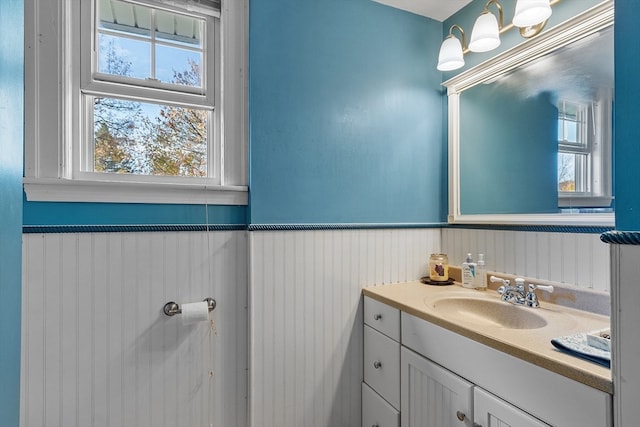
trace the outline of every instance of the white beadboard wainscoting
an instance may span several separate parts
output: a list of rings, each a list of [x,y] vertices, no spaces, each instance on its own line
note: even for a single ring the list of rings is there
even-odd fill
[[[640,336],[637,331],[640,320],[640,245],[612,244],[611,249],[613,277],[612,296],[614,309],[612,313],[612,341],[614,358],[612,362],[613,383],[615,388],[614,397],[614,419],[616,427],[636,426],[640,417],[640,406],[637,399],[640,394],[640,365],[637,358],[640,353]],[[638,238],[640,234],[636,232],[634,238]]]
[[[250,425],[254,427],[294,427],[359,426],[361,422],[362,349],[363,345],[361,287],[376,284],[386,284],[418,279],[426,274],[429,254],[440,249],[440,228],[427,229],[332,230],[326,231],[250,231],[250,354]]]
[[[109,427],[122,426],[241,427],[247,425],[247,324],[248,252],[246,231],[211,231],[207,232],[161,232],[38,234],[23,234],[23,290],[21,388],[21,427]],[[166,317],[161,310],[167,301],[196,302],[210,296],[218,302],[213,314],[218,335],[210,335],[207,321],[183,326],[180,316]]]
[[[598,234],[535,232],[446,228],[400,229],[375,229],[256,231],[166,232],[23,234],[23,283],[21,397],[21,427],[109,427],[120,426],[240,427],[357,426],[361,424],[362,338],[361,288],[407,281],[426,275],[429,253],[448,252],[450,264],[460,264],[467,252],[485,253],[489,270],[571,284],[608,293],[610,268],[609,245],[600,242]],[[209,324],[183,325],[179,315],[169,318],[161,312],[166,301],[193,302],[210,296],[219,303],[213,314],[218,335],[209,335]]]
[[[470,252],[476,261],[479,253],[484,253],[488,270],[567,284],[603,292],[609,292],[611,266],[609,245],[600,241],[600,234],[596,233],[543,232],[452,228],[442,228],[442,251],[448,254],[450,264],[460,265]]]

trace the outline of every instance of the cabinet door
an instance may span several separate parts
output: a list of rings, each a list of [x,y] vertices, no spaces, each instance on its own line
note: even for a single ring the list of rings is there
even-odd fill
[[[473,385],[436,364],[402,346],[401,353],[401,427],[473,427],[473,412],[472,408],[473,390]]]
[[[491,394],[477,387],[474,390],[474,420],[477,427],[551,427],[544,423],[537,419]]]

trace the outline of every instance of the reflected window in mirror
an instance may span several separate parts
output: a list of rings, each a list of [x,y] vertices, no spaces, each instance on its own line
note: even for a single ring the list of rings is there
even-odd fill
[[[611,192],[610,166],[611,162],[611,134],[612,129],[609,116],[611,112],[609,106],[612,98],[607,94],[601,94],[590,102],[562,99],[558,100],[558,160],[557,164],[559,207],[564,208],[611,208]]]

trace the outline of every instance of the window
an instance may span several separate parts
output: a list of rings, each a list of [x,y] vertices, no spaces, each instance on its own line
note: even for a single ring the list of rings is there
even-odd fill
[[[224,10],[215,0],[196,0],[187,3],[165,0],[59,0],[50,2],[28,1],[25,11],[27,33],[25,38],[27,79],[35,84],[26,90],[28,129],[25,145],[25,189],[28,200],[247,204],[246,84],[243,71],[246,66],[246,1],[228,2]],[[51,16],[58,17],[59,22],[49,23]]]
[[[586,193],[590,191],[589,169],[590,145],[587,136],[587,106],[567,101],[560,101],[558,111],[558,191],[566,193]]]
[[[580,208],[609,207],[611,203],[611,96],[600,96],[599,100],[588,103],[561,99],[558,103],[558,163],[557,163],[559,206],[565,208]]]

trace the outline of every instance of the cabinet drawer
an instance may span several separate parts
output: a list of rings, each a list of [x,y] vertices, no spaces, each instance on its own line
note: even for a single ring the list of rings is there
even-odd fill
[[[364,298],[364,323],[397,341],[400,341],[400,311],[397,309],[366,296]]]
[[[364,327],[364,380],[371,387],[394,407],[399,409],[400,397],[400,344],[370,327],[366,325]]]
[[[399,412],[381,397],[366,384],[362,382],[362,427],[399,427]]]

